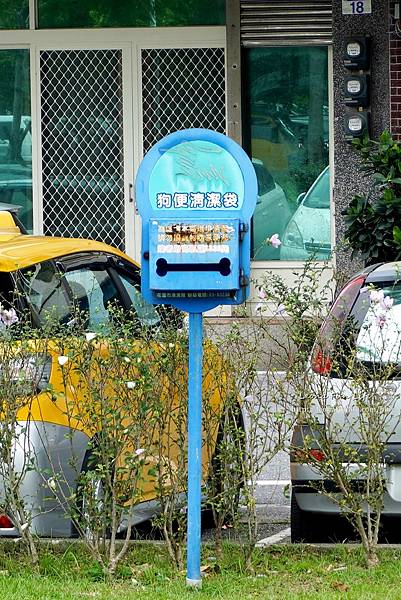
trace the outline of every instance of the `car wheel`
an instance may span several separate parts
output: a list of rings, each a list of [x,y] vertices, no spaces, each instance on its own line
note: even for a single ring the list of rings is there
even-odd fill
[[[107,524],[102,525],[103,517],[104,495],[104,491],[101,472],[97,472],[93,450],[87,450],[82,466],[76,489],[75,505],[72,510],[72,533],[73,537],[84,537],[90,539],[94,539],[99,531],[103,531],[108,537],[109,531]]]
[[[343,516],[338,514],[316,513],[304,511],[299,507],[295,494],[291,494],[291,542],[294,543],[335,543],[355,540],[356,536],[354,531],[348,520]]]
[[[298,504],[295,493],[292,491],[291,498],[291,542],[294,543],[311,542],[322,541],[322,534],[325,535],[325,527],[320,516],[315,513],[310,513],[301,509]]]
[[[299,543],[309,541],[309,535],[308,526],[310,524],[305,521],[309,521],[304,511],[301,510],[296,499],[294,491],[291,495],[291,510],[290,514],[291,528],[291,543]]]
[[[95,529],[99,530],[99,521],[101,518],[103,503],[103,487],[101,479],[97,476],[89,468],[82,472],[81,480],[78,486],[74,511],[74,517],[72,523],[72,528],[73,536],[83,537],[88,539],[94,539],[96,535],[92,525],[95,524]]]

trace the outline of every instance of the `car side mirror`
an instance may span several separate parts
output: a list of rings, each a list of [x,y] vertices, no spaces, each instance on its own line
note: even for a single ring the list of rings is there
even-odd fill
[[[299,194],[299,196],[298,196],[296,201],[297,205],[300,205],[306,194],[306,192],[302,192],[304,193]]]

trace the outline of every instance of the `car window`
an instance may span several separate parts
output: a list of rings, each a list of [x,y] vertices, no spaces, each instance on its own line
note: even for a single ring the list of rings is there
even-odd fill
[[[120,303],[119,293],[107,270],[103,266],[97,269],[94,267],[88,266],[76,269],[68,270],[65,274],[65,278],[71,292],[75,306],[81,311],[87,312],[87,323],[88,327],[96,329],[98,326],[106,324],[110,318],[109,309],[114,302]]]
[[[63,274],[59,272],[51,261],[47,261],[30,267],[20,272],[20,280],[29,306],[40,325],[43,325],[49,321],[65,323],[71,319],[71,301],[63,281]]]
[[[136,281],[134,276],[124,269],[118,269],[116,272],[130,299],[133,308],[141,324],[141,325],[154,326],[160,322],[160,318],[154,306],[146,302],[140,291],[139,285],[139,281]]]
[[[303,203],[304,207],[319,209],[319,208],[328,209],[330,205],[330,184],[329,171],[327,168],[320,177],[308,192],[305,197]]]
[[[0,272],[0,303],[7,308],[13,307],[16,303],[17,296],[14,282],[10,273],[4,272]]]
[[[68,270],[64,272],[62,263],[60,270],[51,260],[31,267],[21,272],[21,278],[27,301],[40,326],[48,322],[72,323],[74,319],[74,313],[76,309],[85,313],[87,327],[94,328],[107,323],[109,319],[109,309],[113,302],[121,303],[120,294],[103,263],[98,268],[90,265]]]
[[[44,325],[47,321],[74,324],[76,309],[85,314],[85,325],[93,330],[110,322],[110,314],[112,305],[127,306],[128,300],[136,314],[141,325],[153,326],[159,324],[161,319],[154,306],[147,303],[140,292],[140,277],[138,272],[130,265],[121,262],[113,268],[107,257],[103,256],[91,262],[89,258],[79,258],[69,257],[56,265],[51,261],[38,264],[21,271],[19,276],[26,299],[39,325]],[[126,293],[126,299],[120,296],[124,289]]]
[[[372,298],[371,292],[365,290],[356,308],[358,312],[359,329],[356,342],[357,357],[360,361],[384,364],[401,363],[401,284],[396,284],[389,286],[385,286],[377,290],[376,299]]]
[[[22,116],[20,122],[21,150],[21,156],[24,161],[32,162],[32,149],[31,126],[31,117],[27,116]],[[2,115],[0,118],[0,158],[4,158],[6,156],[9,149],[13,123],[13,117],[9,115]]]
[[[15,282],[11,273],[4,272],[0,272],[0,308],[8,310],[14,309],[16,318],[15,321],[12,317],[11,321],[3,316],[0,320],[0,331],[17,322],[20,316],[20,310],[21,308],[18,294],[15,288]]]

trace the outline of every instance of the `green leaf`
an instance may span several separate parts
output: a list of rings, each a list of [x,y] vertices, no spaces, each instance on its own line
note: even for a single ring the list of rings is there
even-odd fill
[[[396,244],[401,246],[401,228],[397,226],[394,226],[393,229],[393,237],[394,241]]]

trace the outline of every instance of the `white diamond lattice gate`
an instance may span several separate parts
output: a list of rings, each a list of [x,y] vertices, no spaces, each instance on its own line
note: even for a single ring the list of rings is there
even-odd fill
[[[124,175],[122,49],[58,49],[40,51],[40,83],[42,168],[43,227],[45,234],[99,239],[125,250],[126,245],[124,211]],[[225,98],[225,52],[223,47],[141,49],[142,74],[141,79],[142,105],[142,149],[144,154],[161,138],[176,130],[195,127],[209,128],[224,133],[226,129]],[[134,87],[127,84],[126,94],[130,95]]]
[[[166,135],[178,130],[195,127],[208,128],[222,133],[226,132],[225,111],[225,58],[224,47],[210,48],[175,48],[142,50],[142,99],[143,121],[143,149],[145,153],[158,141]]]
[[[123,151],[122,53],[120,49],[88,50],[48,50],[40,52],[41,98],[41,122],[43,205],[43,226],[44,234],[96,238],[124,249],[124,212]]]

